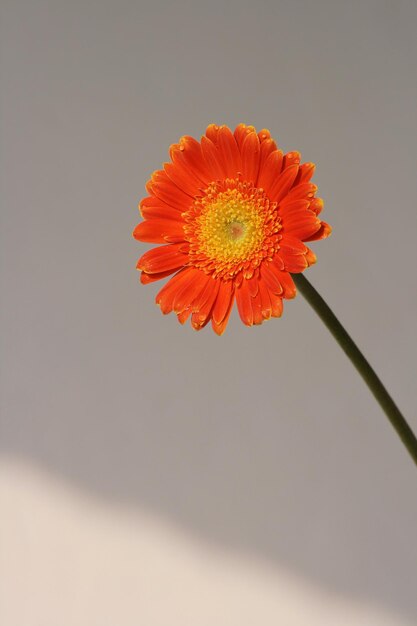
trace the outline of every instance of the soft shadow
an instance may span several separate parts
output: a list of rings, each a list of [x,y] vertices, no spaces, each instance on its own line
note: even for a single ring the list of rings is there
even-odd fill
[[[298,340],[305,316],[303,305],[288,304],[288,316],[258,329],[244,330],[235,318],[226,336],[219,340],[208,332],[197,334],[177,326],[175,319],[161,319],[148,298],[142,302],[144,318],[149,314],[145,327],[134,321],[138,314],[109,301],[107,311],[92,324],[93,310],[72,310],[71,318],[50,316],[47,339],[33,333],[29,352],[23,347],[14,355],[1,446],[7,453],[24,456],[103,496],[150,508],[199,536],[277,562],[331,590],[373,603],[411,619],[417,616],[416,576],[417,551],[415,542],[409,542],[417,526],[417,501],[410,503],[407,494],[413,492],[414,472],[368,395],[317,323],[312,334],[304,328],[302,341]],[[110,336],[105,334],[109,325],[114,327]],[[90,323],[82,325],[85,314]]]

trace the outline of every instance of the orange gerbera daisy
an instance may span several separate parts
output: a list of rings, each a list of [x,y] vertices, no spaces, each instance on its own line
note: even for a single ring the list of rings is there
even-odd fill
[[[211,124],[200,142],[186,135],[170,147],[171,162],[164,164],[164,169],[154,172],[146,187],[149,195],[140,202],[140,210],[144,220],[134,229],[133,236],[140,241],[163,244],[148,251],[139,259],[137,267],[141,272],[141,282],[146,284],[175,274],[158,293],[156,300],[164,314],[174,311],[182,325],[190,316],[193,329],[200,330],[211,320],[213,328],[218,335],[224,333],[235,298],[240,316],[245,325],[260,324],[266,319],[282,316],[283,298],[294,298],[296,291],[291,274],[301,272],[317,260],[315,254],[303,243],[327,237],[332,229],[318,218],[324,202],[315,196],[317,188],[310,180],[314,171],[314,163],[300,164],[300,153],[292,151],[284,155],[266,129],[257,133],[253,126],[239,124],[233,133],[228,127]]]

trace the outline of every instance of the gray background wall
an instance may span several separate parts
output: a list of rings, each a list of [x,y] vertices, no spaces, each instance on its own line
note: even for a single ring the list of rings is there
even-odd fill
[[[111,506],[144,510],[208,546],[262,559],[271,568],[281,568],[330,594],[370,604],[404,624],[417,621],[417,474],[399,441],[354,370],[301,296],[286,305],[283,318],[249,330],[234,316],[224,337],[180,327],[173,316],[163,317],[153,302],[158,286],[140,287],[134,264],[145,248],[130,238],[138,219],[136,206],[150,173],[166,160],[168,146],[183,134],[200,136],[209,122],[235,125],[241,121],[268,128],[284,149],[300,149],[305,160],[318,163],[315,180],[325,201],[324,218],[335,228],[330,240],[313,245],[319,261],[307,274],[350,330],[415,428],[416,314],[416,50],[417,5],[412,1],[248,0],[214,1],[2,0],[1,120],[2,156],[1,292],[2,296],[1,456],[6,462],[41,472]],[[17,623],[18,607],[8,604],[6,626]],[[131,612],[132,623],[143,623],[138,605]],[[18,577],[6,588],[19,590]],[[63,610],[72,602],[64,593]],[[269,623],[281,623],[277,612]]]

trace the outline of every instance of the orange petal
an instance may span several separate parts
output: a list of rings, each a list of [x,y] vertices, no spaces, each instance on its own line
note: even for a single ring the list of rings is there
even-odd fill
[[[192,312],[191,307],[184,309],[182,312],[177,314],[178,321],[183,325],[187,320]]]
[[[280,249],[277,255],[283,260],[286,272],[299,273],[305,270],[308,266],[305,256],[302,254],[294,254],[286,250]]]
[[[165,272],[158,273],[152,274],[146,274],[148,273],[142,271],[140,277],[140,282],[143,284],[148,284],[154,282],[155,282],[173,274],[176,270],[176,269],[172,270],[169,270]],[[178,266],[181,267],[183,266]]]
[[[237,144],[240,151],[241,153],[242,149],[243,143],[246,137],[249,133],[254,132],[256,133],[256,129],[252,126],[249,126],[245,124],[241,123],[236,128],[234,132],[234,136]]]
[[[261,277],[258,282],[260,299],[261,299],[261,308],[264,319],[269,319],[272,313],[271,306],[271,301],[268,288],[263,278]]]
[[[181,190],[193,199],[199,192],[203,186],[200,180],[195,177],[190,170],[185,167],[178,161],[175,163],[164,163],[164,169],[170,180]]]
[[[281,249],[292,254],[298,254],[305,255],[308,249],[301,240],[297,238],[292,236],[287,235],[282,238],[279,244],[280,248]]]
[[[241,319],[244,324],[248,326],[253,326],[253,313],[250,293],[249,290],[248,285],[246,280],[243,280],[240,286],[236,291],[236,298],[238,310]]]
[[[182,220],[181,213],[178,209],[173,208],[155,196],[144,197],[139,204],[139,209],[142,216],[144,219],[151,218],[176,219]]]
[[[226,126],[221,126],[218,133],[218,147],[220,151],[226,177],[231,178],[236,178],[238,174],[242,169],[242,165],[240,153],[235,139],[230,129]]]
[[[299,199],[307,199],[312,200],[313,197],[317,190],[317,186],[313,183],[310,182],[306,183],[302,183],[294,187],[290,190],[286,199],[288,202],[293,201]]]
[[[229,303],[229,305],[225,315],[223,319],[220,323],[217,323],[214,318],[213,316],[212,318],[212,327],[216,334],[221,335],[223,334],[225,330],[232,310],[234,301],[234,293],[233,293]]]
[[[208,138],[203,136],[201,140],[202,153],[208,168],[212,173],[212,179],[213,181],[222,179],[224,177],[223,168],[220,158],[220,156],[215,144]]]
[[[307,209],[303,214],[293,214],[282,220],[283,230],[283,234],[292,236],[301,240],[306,240],[319,230],[321,223],[314,212]]]
[[[305,241],[309,241],[318,240],[326,238],[331,234],[332,230],[331,226],[324,222],[321,222],[320,228],[318,229],[316,233],[315,233],[309,237],[305,238],[302,239]]]
[[[260,132],[258,135],[260,142],[260,151],[259,166],[258,179],[264,169],[265,164],[267,160],[271,153],[275,152],[277,149],[276,143],[270,138],[265,138],[267,139],[262,140]],[[259,180],[255,182],[259,188]]]
[[[259,131],[258,136],[260,143],[262,143],[270,141],[271,139],[270,131],[267,129],[261,129],[263,130]],[[276,144],[275,147],[274,149],[276,149]]]
[[[258,291],[258,278],[256,275],[252,275],[250,279],[246,279],[249,291],[251,297],[255,297],[257,295]]]
[[[191,324],[194,330],[199,331],[205,327],[208,323],[210,321],[210,317],[205,318],[202,322],[200,319],[198,313],[194,312],[193,311],[191,318]]]
[[[210,141],[214,147],[214,151],[215,159],[217,162],[217,167],[220,167],[221,174],[220,174],[219,178],[224,178],[228,176],[229,164],[226,158],[222,148],[220,144],[220,140],[221,130],[226,127],[214,124],[210,124],[206,130],[206,135],[205,139]],[[207,159],[205,152],[207,152],[207,141],[203,141],[204,138],[202,136],[201,144],[203,149],[203,143],[205,145],[203,152],[205,158]],[[234,178],[236,175],[235,173],[232,177]],[[223,136],[223,144],[225,138]],[[214,157],[210,154],[210,158]],[[229,128],[229,132],[231,132]]]
[[[248,126],[243,123],[239,123],[236,127],[234,131],[234,136],[237,144],[240,150],[241,150],[242,145],[247,133]]]
[[[309,248],[307,248],[307,251],[305,257],[308,264],[310,266],[315,263],[316,263],[317,259],[317,257],[315,253]]]
[[[315,164],[310,162],[309,162],[302,164],[299,169],[298,175],[296,181],[296,185],[303,183],[309,182],[313,175],[315,170]]]
[[[214,124],[210,124],[206,129],[206,136],[209,140],[213,142],[214,145],[217,145],[218,137],[218,135],[220,128],[218,125]]]
[[[204,187],[212,181],[211,174],[208,168],[202,152],[201,144],[195,139],[189,136],[183,136],[178,144],[173,144],[170,148],[170,154],[172,161],[176,164],[180,164],[194,174],[194,177],[200,180]]]
[[[276,255],[275,255],[272,260],[272,264],[279,270],[281,271],[284,270],[284,265],[281,259]],[[281,238],[282,240],[282,237]]]
[[[282,297],[289,299],[293,299],[296,295],[296,287],[294,282],[291,276],[288,272],[278,270],[278,279],[283,289]]]
[[[253,298],[251,302],[253,315],[253,324],[258,325],[262,324],[264,317],[263,319],[262,306],[262,302],[260,294],[258,289],[257,295]]]
[[[178,221],[167,219],[153,219],[144,221],[137,225],[133,232],[133,237],[138,240],[145,242],[161,243],[172,242],[177,242],[184,241],[184,233],[183,224]]]
[[[193,317],[199,324],[204,324],[210,319],[212,310],[220,287],[221,279],[214,279],[210,277],[208,282],[205,287],[200,296],[194,299],[192,307],[194,312]]]
[[[310,208],[310,201],[306,199],[302,199],[294,200],[287,201],[288,195],[280,204],[279,208],[279,212],[283,219],[283,224],[287,217],[295,215],[305,215],[306,210]]]
[[[256,132],[250,132],[245,138],[241,149],[242,163],[242,172],[244,180],[255,184],[258,176],[260,153],[260,144]]]
[[[271,200],[278,203],[287,195],[291,188],[297,175],[298,171],[298,165],[294,164],[289,166],[285,169],[282,172],[271,184],[269,189],[267,192]]]
[[[257,186],[264,189],[269,196],[269,191],[271,187],[278,178],[281,172],[283,159],[283,154],[281,150],[276,150],[270,153],[264,164],[260,166]],[[270,200],[273,200],[272,196]]]
[[[281,317],[283,310],[283,302],[281,297],[275,294],[271,293],[270,293],[272,318],[273,317]]]
[[[158,293],[156,297],[156,302],[160,307],[162,312],[165,314],[172,312],[174,300],[176,294],[188,280],[189,274],[195,268],[185,268],[173,276]]]
[[[292,151],[284,155],[283,165],[283,169],[285,169],[291,165],[297,164],[296,165],[300,166],[301,156],[300,152],[296,151]]]
[[[213,320],[219,326],[224,319],[230,306],[230,303],[233,298],[234,288],[232,280],[225,281],[221,280],[215,304],[214,305],[212,314]]]
[[[234,277],[233,281],[234,283],[235,288],[240,286],[243,280],[243,272],[241,271],[239,271]]]
[[[187,308],[191,308],[193,301],[198,297],[205,287],[210,278],[209,276],[200,270],[193,268],[193,271],[188,274],[187,282],[178,291],[174,299],[173,308],[176,313],[179,313]]]
[[[323,200],[320,198],[313,198],[310,203],[310,207],[309,208],[315,212],[317,216],[318,215],[320,214],[323,208],[324,204]]]
[[[283,293],[283,288],[280,281],[280,273],[278,269],[275,264],[271,263],[263,263],[261,269],[261,276],[266,285],[271,292],[279,295]]]
[[[162,170],[154,173],[151,179],[146,186],[148,193],[157,197],[170,206],[178,210],[183,212],[187,210],[192,202],[192,199],[175,185],[169,178],[165,171]]]
[[[188,263],[188,254],[184,253],[184,244],[179,243],[156,247],[148,251],[138,260],[137,269],[141,269],[147,273],[158,273],[167,271],[171,269],[175,269]]]
[[[145,206],[140,210],[141,214],[144,219],[164,219],[178,222],[183,223],[182,213],[180,211],[176,210],[171,207],[168,207],[168,211],[164,206]],[[155,199],[158,201],[160,199]]]

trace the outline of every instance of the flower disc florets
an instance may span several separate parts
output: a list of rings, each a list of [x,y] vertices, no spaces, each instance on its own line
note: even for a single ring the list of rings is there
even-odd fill
[[[249,279],[263,260],[272,258],[278,245],[280,225],[280,218],[277,211],[277,203],[271,202],[262,189],[255,188],[252,184],[235,178],[212,183],[206,188],[202,195],[196,198],[192,206],[183,216],[186,224],[184,228],[186,237],[190,244],[189,255],[191,264],[216,278],[230,279],[243,270],[244,276]]]

